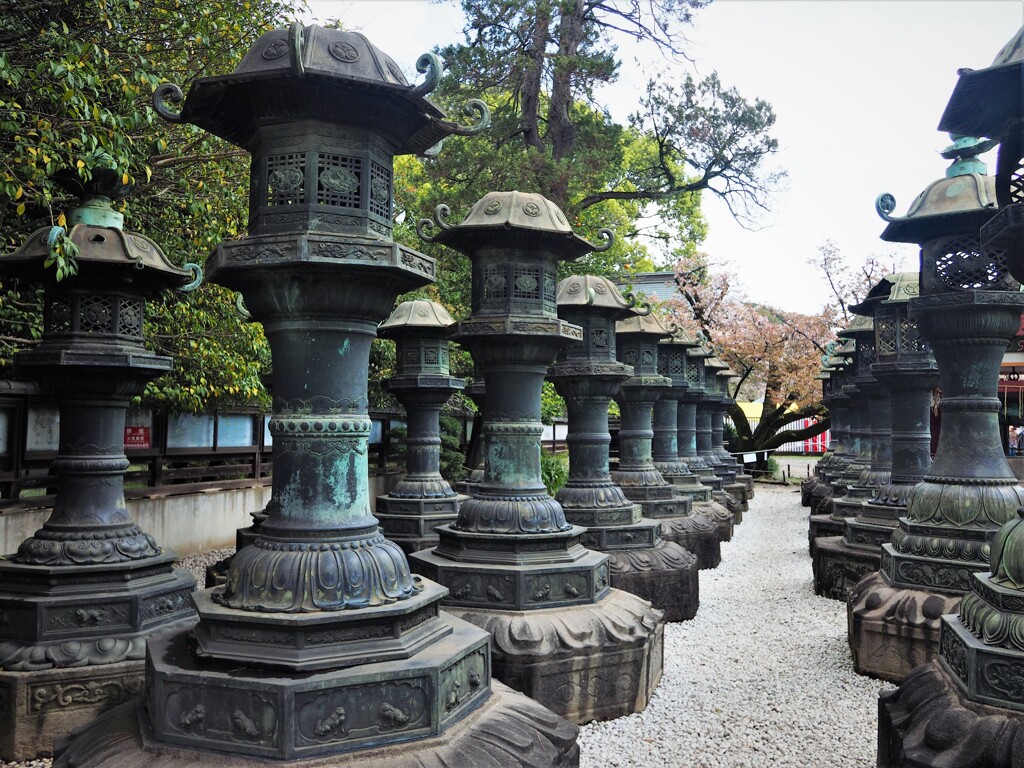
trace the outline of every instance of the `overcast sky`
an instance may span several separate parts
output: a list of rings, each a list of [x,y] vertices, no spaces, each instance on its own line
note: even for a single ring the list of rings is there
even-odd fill
[[[698,13],[688,34],[693,64],[667,62],[654,51],[625,39],[618,44],[623,65],[618,82],[602,90],[597,98],[622,123],[634,108],[633,99],[654,69],[700,77],[717,70],[724,85],[734,86],[748,99],[759,97],[772,104],[778,118],[774,131],[782,149],[771,163],[790,174],[757,230],[744,229],[734,222],[725,207],[706,192],[704,207],[710,233],[703,247],[716,265],[736,276],[750,299],[789,311],[814,312],[828,299],[826,282],[806,262],[828,238],[855,264],[872,254],[885,257],[902,269],[917,269],[916,248],[886,244],[877,238],[884,225],[874,212],[874,198],[883,191],[895,194],[899,216],[924,187],[943,175],[947,162],[937,154],[950,140],[935,128],[956,82],[958,67],[985,68],[1024,22],[1024,0],[716,0]],[[423,0],[310,0],[312,14],[319,19],[339,17],[349,29],[357,29],[396,60],[412,80],[417,55],[435,46],[461,40],[462,17],[455,1],[438,4]],[[994,173],[994,151],[989,162]]]

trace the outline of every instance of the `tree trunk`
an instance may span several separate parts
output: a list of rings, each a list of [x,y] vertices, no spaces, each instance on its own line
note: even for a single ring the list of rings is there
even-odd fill
[[[557,164],[561,160],[572,156],[576,143],[576,129],[571,120],[571,110],[573,102],[572,84],[575,78],[578,52],[584,38],[584,10],[582,0],[564,0],[559,25],[559,49],[553,65],[552,86],[548,116],[548,138],[550,143],[552,160]],[[559,170],[550,184],[547,196],[562,208],[566,207],[568,190],[568,177],[564,171]]]
[[[528,53],[530,60],[524,73],[522,88],[522,109],[521,128],[526,145],[542,151],[543,147],[539,129],[539,107],[547,45],[550,33],[551,11],[548,3],[542,1],[537,3],[537,12],[533,34],[532,44]]]

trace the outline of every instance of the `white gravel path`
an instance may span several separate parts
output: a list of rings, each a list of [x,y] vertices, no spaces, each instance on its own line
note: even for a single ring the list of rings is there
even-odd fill
[[[807,510],[800,506],[798,486],[760,486],[731,543],[722,543],[722,563],[717,569],[700,571],[700,608],[694,620],[670,624],[665,629],[665,676],[644,713],[581,728],[582,768],[713,768],[822,767],[874,768],[878,693],[893,686],[854,673],[847,642],[845,604],[814,595],[810,559],[807,553]]]

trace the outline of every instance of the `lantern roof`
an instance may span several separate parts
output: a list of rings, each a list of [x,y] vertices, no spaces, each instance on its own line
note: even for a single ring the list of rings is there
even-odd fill
[[[182,101],[181,88],[172,84],[161,85],[153,95],[156,111],[168,120],[193,124],[236,145],[250,149],[263,126],[311,120],[343,124],[381,136],[390,144],[395,154],[423,154],[451,134],[467,135],[485,129],[489,123],[489,110],[483,102],[471,99],[465,111],[478,117],[477,124],[466,128],[444,120],[445,113],[426,97],[440,80],[443,63],[435,53],[424,54],[417,62],[417,70],[426,75],[423,84],[411,86],[394,60],[357,32],[296,23],[289,28],[272,30],[261,35],[231,74],[199,78],[191,86],[180,113],[171,112],[165,101]]]
[[[470,255],[481,248],[495,248],[544,250],[556,253],[563,260],[575,260],[588,253],[605,251],[612,245],[613,235],[609,229],[600,229],[599,234],[607,241],[603,246],[597,246],[574,233],[565,216],[558,206],[540,194],[515,191],[498,191],[485,194],[473,207],[462,223],[454,226],[444,220],[451,213],[448,205],[440,205],[435,208],[433,219],[422,219],[416,229],[421,238],[429,242],[437,242]],[[435,236],[429,233],[436,227],[440,230]]]
[[[631,293],[623,295],[615,284],[605,277],[590,275],[572,275],[559,282],[557,289],[556,300],[559,307],[580,307],[587,306],[607,311],[617,317],[627,317],[634,314],[643,314],[645,308],[649,311],[649,305],[642,305],[638,311],[636,297]]]
[[[426,332],[435,331],[437,335],[443,337],[447,328],[455,322],[445,307],[438,303],[425,299],[417,299],[400,303],[388,318],[378,328],[379,335],[386,338],[394,338]]]
[[[629,335],[646,336],[657,339],[671,337],[674,331],[667,326],[655,313],[641,316],[637,315],[616,322],[616,336],[622,336]]]
[[[671,337],[662,340],[659,344],[666,345],[678,345],[686,348],[690,348],[699,346],[700,342],[691,337],[685,329],[679,327]]]
[[[855,314],[846,328],[838,332],[837,336],[841,338],[849,339],[853,340],[858,336],[873,334],[874,327],[873,322],[873,318],[869,315]],[[846,349],[846,344],[839,351],[845,353]]]
[[[995,138],[1007,135],[1024,117],[1024,90],[1021,85],[1024,74],[1024,25],[999,51],[990,67],[978,70],[963,68],[958,70],[959,79],[939,123],[939,130]]]
[[[53,179],[68,191],[83,198],[67,215],[68,227],[48,226],[33,232],[18,250],[0,256],[0,274],[42,281],[54,269],[46,266],[60,238],[78,249],[74,257],[81,273],[87,270],[91,276],[121,272],[135,283],[154,287],[195,288],[201,280],[201,269],[196,265],[177,266],[169,260],[155,241],[142,234],[123,231],[123,214],[113,210],[112,201],[128,196],[132,187],[122,183],[122,172],[112,169],[94,169],[90,181],[80,180],[75,171],[64,171],[56,173]]]
[[[939,237],[976,231],[996,213],[995,177],[987,175],[986,165],[977,156],[992,148],[996,143],[958,135],[941,154],[952,162],[943,178],[933,182],[913,200],[905,217],[895,217],[890,215],[895,208],[895,198],[887,192],[876,198],[876,210],[888,224],[881,234],[881,239],[890,242],[922,243]]]

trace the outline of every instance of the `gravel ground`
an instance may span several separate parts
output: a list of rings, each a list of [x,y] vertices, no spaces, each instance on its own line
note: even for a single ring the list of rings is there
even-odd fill
[[[666,625],[664,676],[646,711],[626,718],[584,726],[581,732],[582,768],[646,768],[676,766],[692,768],[764,768],[768,766],[869,768],[875,765],[878,692],[893,686],[854,673],[847,642],[845,604],[814,596],[811,563],[806,551],[807,510],[799,505],[799,486],[758,485],[757,494],[731,542],[722,544],[722,565],[700,573],[700,608],[694,620]]]

